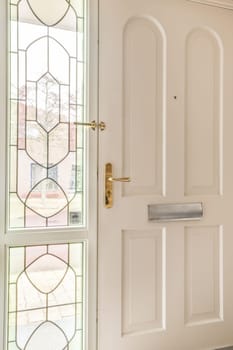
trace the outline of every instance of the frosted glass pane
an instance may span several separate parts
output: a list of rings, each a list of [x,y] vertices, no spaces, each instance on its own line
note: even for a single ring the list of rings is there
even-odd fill
[[[69,6],[67,1],[61,0],[49,0],[49,2],[46,0],[28,0],[28,2],[37,18],[44,24],[49,25],[53,25],[60,21],[65,15],[67,11]]]

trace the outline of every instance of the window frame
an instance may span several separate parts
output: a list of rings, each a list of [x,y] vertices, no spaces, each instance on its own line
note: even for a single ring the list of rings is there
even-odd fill
[[[97,206],[98,198],[97,187],[98,151],[98,133],[91,131],[87,133],[87,154],[89,159],[86,169],[88,176],[87,192],[90,196],[87,200],[87,212],[92,214],[88,217],[86,228],[78,228],[72,227],[66,228],[26,229],[9,230],[6,220],[8,213],[6,202],[8,194],[8,185],[7,180],[8,162],[7,157],[8,151],[7,138],[8,114],[8,29],[9,24],[8,17],[8,0],[0,0],[0,109],[1,126],[0,131],[1,146],[0,151],[0,223],[0,332],[0,348],[7,350],[7,307],[8,303],[7,296],[7,289],[8,253],[9,247],[15,247],[24,245],[34,245],[64,243],[75,243],[84,241],[87,245],[85,271],[86,269],[86,311],[85,326],[86,330],[85,339],[86,349],[90,348],[97,349],[97,325],[96,323],[97,315],[97,229],[98,225],[97,220]],[[87,35],[86,46],[86,55],[88,63],[86,66],[86,93],[87,119],[94,119],[98,121],[98,7],[98,0],[86,0],[86,31]]]

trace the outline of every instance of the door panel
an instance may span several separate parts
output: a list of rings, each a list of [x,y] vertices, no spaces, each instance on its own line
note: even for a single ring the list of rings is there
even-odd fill
[[[101,350],[116,349],[204,350],[233,344],[232,326],[233,322],[233,283],[230,272],[233,266],[231,255],[232,246],[231,199],[233,191],[232,179],[233,173],[231,154],[233,124],[231,114],[233,104],[231,95],[233,90],[233,46],[230,34],[233,13],[228,10],[183,0],[149,1],[127,1],[100,0],[100,116],[106,120],[107,129],[100,139],[100,180],[104,178],[104,165],[110,161],[113,165],[113,177],[130,176],[132,182],[123,184],[114,183],[113,206],[110,210],[103,207],[104,196],[100,196],[99,273],[99,346]],[[182,203],[203,202],[204,216],[200,221],[160,222],[148,220],[147,208],[149,204],[162,203]],[[104,193],[103,185],[100,181],[100,194]]]
[[[199,324],[207,322],[222,321],[223,319],[223,305],[222,264],[222,226],[204,226],[200,227],[190,226],[184,227],[184,247],[185,255],[184,259],[185,271],[185,324],[190,325]]]
[[[163,31],[158,24],[153,22],[150,18],[142,17],[134,17],[126,24],[123,36],[123,112],[123,125],[124,129],[123,142],[124,162],[123,171],[125,174],[130,173],[134,180],[133,182],[124,187],[124,195],[152,194],[163,195],[163,165],[164,161],[163,138],[163,133],[165,117],[165,110],[164,106],[165,96],[165,62],[164,62],[166,39]],[[142,146],[140,133],[147,134],[147,142]],[[151,94],[144,94],[145,85]],[[145,178],[144,169],[149,170]],[[150,154],[155,149],[157,153]],[[140,84],[143,80],[144,84]]]
[[[163,229],[159,228],[156,230],[127,230],[122,232],[122,318],[122,335],[135,334],[142,331],[161,330],[164,326],[163,291],[163,275],[165,271],[163,269],[163,253],[165,242],[165,233]],[[144,259],[139,259],[142,250],[146,253]],[[142,304],[141,297],[146,294],[147,297]]]
[[[223,49],[221,41],[213,30],[202,28],[196,28],[186,37],[185,49],[186,53],[185,72],[186,81],[185,82],[185,147],[186,195],[193,195],[197,194],[204,195],[217,195],[221,193],[222,170],[221,166],[222,134],[222,81],[223,63],[222,59],[223,55]]]

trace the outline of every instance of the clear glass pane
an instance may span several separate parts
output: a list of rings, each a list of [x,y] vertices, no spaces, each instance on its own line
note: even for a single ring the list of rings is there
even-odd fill
[[[10,62],[11,84],[10,88],[11,94],[11,98],[17,100],[18,98],[18,72],[17,68],[18,54],[12,52],[10,56]]]
[[[79,1],[81,0],[71,0],[71,3],[72,5],[75,9],[79,17],[83,17],[84,15],[84,2],[83,0]]]
[[[82,350],[83,348],[83,335],[82,331],[79,331],[75,336],[71,342],[69,349],[70,350]]]
[[[83,19],[79,19],[78,22],[78,42],[79,46],[78,55],[78,60],[82,62],[84,59],[84,21]]]
[[[20,274],[24,268],[24,248],[22,247],[18,247],[20,248],[15,248],[14,250],[10,250],[10,261],[9,265],[10,277],[10,283],[16,283],[17,280]]]
[[[11,229],[24,228],[40,228],[64,226],[85,226],[84,211],[86,194],[84,187],[85,148],[83,131],[74,123],[85,115],[85,87],[84,66],[85,62],[84,43],[85,36],[84,27],[84,0],[67,1],[63,0],[24,0],[13,2],[9,0],[10,44],[10,106],[9,159],[9,225]]]
[[[10,205],[9,209],[10,215],[10,221],[13,222],[14,222],[14,227],[19,229],[24,227],[25,226],[24,221],[25,210],[23,202],[21,201],[16,193],[10,193]]]
[[[16,164],[17,150],[15,146],[11,146],[10,149],[10,164],[11,168],[10,181],[10,192],[16,192],[16,188],[17,186],[16,181],[17,175],[16,177],[17,172],[16,168]]]
[[[74,348],[83,349],[82,343],[84,328],[83,314],[84,300],[82,291],[84,278],[83,269],[84,243],[79,243],[71,244],[65,244],[19,247],[13,247],[9,249],[9,262],[10,266],[8,279],[9,279],[8,291],[9,295],[8,322],[8,350],[14,347],[17,343],[18,349],[27,350],[34,350],[49,349],[57,350]],[[48,333],[50,338],[48,343]]]
[[[12,100],[10,104],[11,121],[10,123],[11,127],[10,131],[10,135],[11,141],[10,139],[11,145],[17,145],[17,102],[14,100]]]
[[[16,317],[16,313],[11,313],[10,315],[9,313],[8,328],[9,336],[8,334],[9,341],[13,341],[15,338],[15,329]]]
[[[17,51],[17,7],[15,6],[11,6],[11,11],[10,15],[11,21],[11,28],[10,28],[12,35],[11,46],[11,50],[12,52]]]

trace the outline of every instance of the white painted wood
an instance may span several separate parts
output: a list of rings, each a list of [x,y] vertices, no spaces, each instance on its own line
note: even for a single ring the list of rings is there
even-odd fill
[[[185,268],[185,317],[186,325],[200,324],[208,322],[215,322],[223,320],[223,303],[222,295],[223,291],[222,278],[222,227],[206,226],[198,227],[185,227],[185,242],[184,246],[185,254],[185,258],[184,262]]]
[[[124,195],[151,194],[163,195],[164,187],[163,181],[164,179],[164,151],[163,132],[165,120],[165,81],[166,73],[165,58],[166,38],[162,28],[155,22],[145,17],[136,17],[131,19],[126,25],[123,35],[123,68],[124,72],[123,77],[123,112],[124,140],[123,138],[124,165],[123,172],[132,178],[133,182],[124,187]],[[142,133],[147,135],[147,143],[141,148],[140,135]],[[145,87],[151,92],[142,98]],[[151,149],[156,149],[156,153],[151,153]],[[148,171],[147,175],[145,178],[144,169]],[[143,80],[144,84],[140,84]]]
[[[222,8],[229,9],[233,10],[233,1],[231,0],[186,0],[189,1],[194,2],[206,5],[214,6]]]
[[[138,1],[132,0],[100,0],[100,116],[107,122],[107,128],[100,138],[100,180],[99,271],[99,323],[98,344],[100,350],[203,350],[219,348],[233,343],[233,286],[232,279],[233,261],[232,257],[233,235],[232,213],[233,179],[232,153],[233,145],[232,131],[233,89],[233,13],[214,7],[195,4],[185,0]],[[181,203],[203,202],[204,216],[201,221],[158,223],[148,221],[146,205],[160,203]],[[132,183],[126,184],[114,183],[113,209],[104,209],[104,164],[112,161],[115,177],[132,176]],[[161,305],[155,308],[156,300]]]
[[[86,269],[87,277],[87,315],[86,319],[87,333],[85,334],[86,344],[85,343],[86,349],[96,349],[97,331],[97,325],[96,321],[97,317],[97,228],[97,217],[98,213],[97,208],[97,186],[98,176],[97,172],[98,160],[98,135],[96,133],[90,135],[88,142],[88,162],[86,171],[88,172],[88,184],[86,184],[89,193],[87,215],[88,244],[87,261]],[[88,120],[98,120],[98,0],[87,0],[86,5],[86,25],[87,39],[86,46],[87,60],[86,71],[87,81],[86,100],[87,112],[86,110]]]
[[[123,335],[140,333],[140,332],[160,330],[164,328],[165,322],[164,318],[163,301],[164,296],[163,285],[165,274],[163,267],[163,256],[165,241],[165,233],[163,228],[154,230],[140,231],[122,231],[122,240],[123,244],[122,249],[122,311],[123,315],[122,326],[122,331]],[[143,261],[139,259],[142,249],[145,253]],[[146,294],[147,298],[142,301],[142,296]]]
[[[222,66],[223,48],[219,39],[213,31],[203,28],[197,28],[192,31],[186,40],[186,59],[185,112],[185,143],[186,194],[211,194],[216,195],[221,193],[222,169],[220,161],[222,146],[222,104],[223,89],[222,80]]]
[[[0,117],[1,121],[0,136],[1,141],[0,164],[0,198],[5,198],[6,182],[5,172],[6,170],[6,135],[5,131],[6,123],[6,113],[7,107],[6,98],[7,94],[6,87],[7,74],[6,65],[7,64],[6,53],[7,44],[6,33],[7,24],[6,23],[7,5],[5,1],[0,1],[0,33],[1,38],[0,43]],[[5,249],[4,242],[5,216],[5,201],[1,199],[0,204],[0,287],[0,307],[1,311],[0,316],[0,347],[4,348],[5,342],[6,329],[5,325],[6,315],[6,305],[5,301],[6,291],[5,287],[6,273]]]

